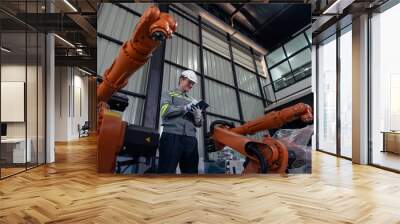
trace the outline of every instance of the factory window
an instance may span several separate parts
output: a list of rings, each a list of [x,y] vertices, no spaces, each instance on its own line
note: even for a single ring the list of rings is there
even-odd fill
[[[311,42],[307,39],[310,31],[310,29],[299,33],[293,38],[287,42],[283,44],[274,50],[269,54],[266,55],[266,59],[268,67],[269,73],[273,82],[273,87],[275,92],[279,91],[293,84],[306,78],[311,76]]]
[[[275,88],[276,91],[281,89],[294,83],[295,81],[291,72],[289,62],[287,61],[285,61],[282,63],[270,70],[270,72]]]
[[[311,75],[311,49],[307,48],[305,49],[289,59],[289,63],[290,63],[293,74],[294,79],[299,80],[300,80],[305,77],[307,77]]]
[[[306,35],[309,42],[312,43],[312,35],[311,28],[310,28],[306,31]]]
[[[289,57],[291,56],[308,45],[308,43],[306,39],[305,35],[299,34],[301,35],[299,35],[291,40],[285,44],[284,45],[284,49],[285,47],[287,57]]]
[[[279,62],[280,62],[285,59],[285,55],[282,47],[279,47],[271,53],[267,55],[267,62],[269,67],[271,67],[275,65]]]

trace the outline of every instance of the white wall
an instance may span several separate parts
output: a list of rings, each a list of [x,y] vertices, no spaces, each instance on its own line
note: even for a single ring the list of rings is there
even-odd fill
[[[71,96],[73,99],[73,105],[74,105],[71,122],[71,137],[74,138],[78,138],[79,136],[78,129],[78,125],[82,126],[86,120],[87,122],[88,120],[88,78],[80,75],[84,75],[81,72],[75,69],[74,74],[74,80],[73,85],[74,87],[73,96]]]
[[[86,120],[88,122],[88,79],[82,72],[75,68],[69,67],[56,67],[56,80],[55,84],[56,88],[55,95],[55,122],[56,126],[55,141],[68,141],[79,138],[78,125],[82,126]]]
[[[56,85],[55,92],[55,122],[56,126],[55,131],[55,141],[68,141],[68,131],[67,118],[69,115],[69,106],[68,102],[69,98],[68,94],[69,90],[69,84],[68,67],[55,67],[55,87]]]
[[[36,67],[32,66],[28,66],[16,64],[6,64],[1,66],[1,81],[13,81],[22,82],[26,83],[25,77],[26,73],[26,68],[29,76],[31,74],[36,74]],[[7,122],[7,137],[25,137],[25,122]],[[33,107],[36,108],[36,88],[27,88],[27,106],[30,107],[29,111],[33,111],[32,108]],[[27,113],[27,118],[28,122],[35,121],[35,124],[37,118],[36,113]],[[28,76],[29,85],[33,85],[36,86],[36,80],[31,80]],[[28,124],[28,129],[31,127],[36,131],[36,125],[34,128],[32,123]],[[1,108],[1,110],[7,110],[7,108]],[[28,137],[29,137],[30,130],[28,130]],[[31,104],[32,101],[35,104]]]
[[[17,64],[10,64],[8,65],[2,65],[1,68],[1,81],[12,81],[25,82],[25,75],[26,73],[25,68],[26,70],[25,64],[21,65]],[[25,137],[25,123],[23,122],[7,122],[7,137]],[[1,110],[7,110],[7,108],[1,108]],[[32,68],[28,68],[29,71]]]
[[[36,163],[36,158],[39,158],[39,163],[44,163],[44,133],[45,135],[44,126],[45,123],[44,118],[44,97],[43,80],[44,76],[41,66],[36,67],[36,66],[14,63],[12,64],[3,64],[1,67],[1,82],[24,82],[26,86],[26,106],[24,105],[21,109],[24,115],[26,111],[26,120],[21,122],[7,122],[7,137],[12,138],[25,138],[26,135],[29,140],[32,155],[32,161]],[[2,111],[11,110],[10,108],[1,108]],[[24,90],[21,90],[22,94],[24,94]],[[6,111],[9,113],[13,111]],[[1,97],[7,97],[6,95]]]

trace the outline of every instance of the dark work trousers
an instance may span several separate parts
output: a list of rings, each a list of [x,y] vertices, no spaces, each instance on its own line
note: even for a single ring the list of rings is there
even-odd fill
[[[195,137],[174,134],[168,133],[163,133],[160,140],[159,147],[159,152],[158,173],[175,174],[178,163],[181,171],[181,173],[194,174],[198,174],[198,164],[199,160],[197,140]]]

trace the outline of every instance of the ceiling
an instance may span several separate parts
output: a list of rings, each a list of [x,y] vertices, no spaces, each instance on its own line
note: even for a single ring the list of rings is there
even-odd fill
[[[203,8],[226,23],[232,26],[268,50],[272,49],[278,44],[283,42],[290,38],[294,34],[305,27],[311,25],[311,4],[295,4],[271,3],[267,4],[253,3],[214,3],[212,4],[198,4]]]
[[[320,0],[312,0],[313,8],[313,23],[312,27],[313,33],[313,43],[315,44],[329,37],[337,32],[337,30],[343,29],[343,28],[352,23],[353,18],[357,17],[362,14],[375,13],[379,13],[379,8],[385,4],[389,2],[389,0],[330,0],[325,4],[320,4],[324,2]]]
[[[52,1],[46,6],[44,0],[34,1],[19,1],[1,0],[0,5],[0,22],[4,38],[8,38],[12,36],[16,37],[15,39],[11,38],[8,42],[7,48],[14,50],[8,55],[26,54],[20,49],[25,47],[25,41],[21,42],[19,36],[25,39],[25,35],[15,35],[26,31],[30,32],[52,32],[72,44],[69,44],[57,37],[55,39],[55,45],[56,65],[71,65],[78,66],[91,71],[96,72],[96,46],[97,4],[101,0],[60,0]],[[28,56],[31,48],[28,44]],[[3,42],[4,47],[6,42]]]
[[[43,59],[44,42],[38,42],[42,36],[38,36],[37,33],[27,33],[26,37],[24,33],[2,33],[1,38],[2,47],[3,47],[11,52],[7,52],[1,51],[2,57],[2,62],[16,64],[25,64],[25,62],[29,64],[35,64]]]

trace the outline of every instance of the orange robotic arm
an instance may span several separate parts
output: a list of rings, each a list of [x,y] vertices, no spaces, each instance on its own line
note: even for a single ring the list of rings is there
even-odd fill
[[[256,173],[277,172],[282,174],[285,173],[288,163],[288,151],[285,145],[278,141],[266,135],[263,140],[260,141],[243,136],[247,134],[253,134],[262,130],[279,128],[283,126],[283,125],[296,119],[300,119],[305,122],[309,122],[313,120],[312,110],[309,105],[303,103],[302,102],[279,111],[274,111],[252,121],[250,121],[240,126],[236,127],[231,123],[224,121],[214,121],[211,125],[211,138],[216,149],[219,150],[226,146],[228,146],[249,158],[244,171],[246,173]]]
[[[97,91],[98,101],[105,101],[109,100],[113,93],[123,88],[127,83],[130,76],[138,69],[147,62],[150,57],[152,52],[161,44],[159,43],[167,38],[172,37],[173,32],[175,32],[177,27],[177,23],[169,14],[160,12],[158,7],[150,6],[143,14],[138,23],[131,39],[123,44],[118,55],[110,68],[105,71],[103,82],[98,86]]]
[[[127,123],[122,121],[121,115],[115,112],[108,110],[107,102],[115,92],[122,89],[127,83],[130,76],[144,64],[148,61],[153,51],[159,46],[161,42],[167,38],[171,38],[177,27],[177,23],[169,14],[160,12],[157,7],[151,6],[144,12],[135,28],[132,38],[123,44],[111,67],[104,72],[103,81],[97,88],[98,108],[98,143],[97,166],[98,172],[107,173],[113,172],[115,165],[115,159],[117,154],[122,148]]]

